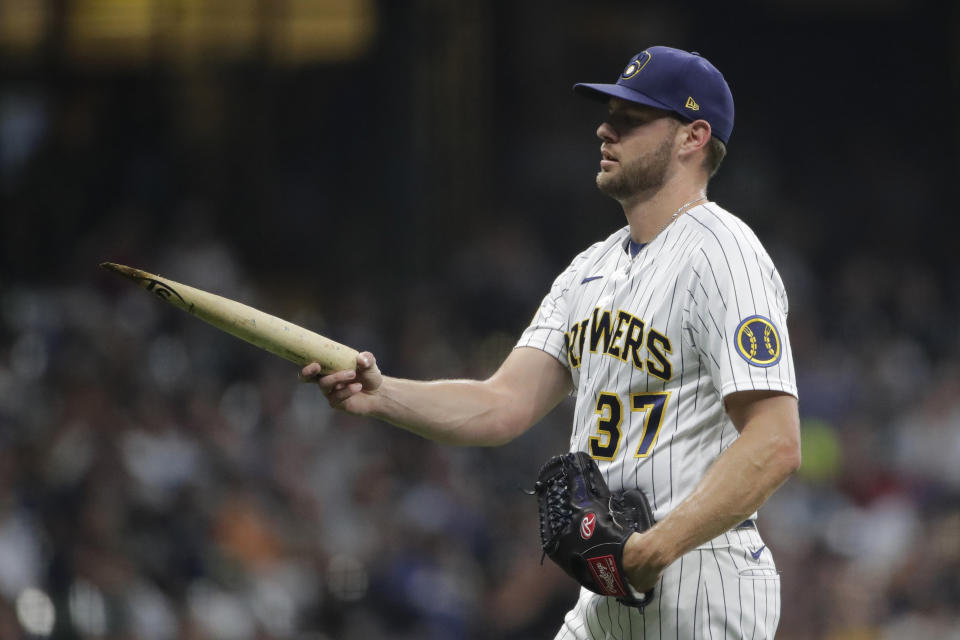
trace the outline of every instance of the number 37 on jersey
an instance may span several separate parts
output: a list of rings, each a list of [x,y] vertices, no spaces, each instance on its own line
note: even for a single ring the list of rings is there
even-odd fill
[[[632,455],[637,458],[644,458],[648,456],[657,440],[671,393],[667,391],[661,392],[646,392],[632,393],[624,397],[616,393],[603,391],[598,393],[595,411],[597,418],[596,435],[589,437],[589,452],[592,457],[602,460],[612,460],[617,456],[624,438],[624,422],[631,424],[636,422],[631,417],[639,417],[642,428],[640,432],[639,442],[633,450]],[[625,411],[631,412],[630,416],[626,415]]]

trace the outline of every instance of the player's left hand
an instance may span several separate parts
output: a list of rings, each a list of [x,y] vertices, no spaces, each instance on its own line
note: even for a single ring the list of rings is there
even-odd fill
[[[638,489],[615,494],[611,493],[595,461],[583,451],[551,457],[541,468],[534,491],[539,500],[541,545],[543,553],[584,587],[600,595],[615,597],[623,604],[643,608],[654,594],[649,588],[631,593],[628,584],[631,580],[624,564],[624,546],[631,533],[648,529],[654,522],[652,512],[644,494]]]

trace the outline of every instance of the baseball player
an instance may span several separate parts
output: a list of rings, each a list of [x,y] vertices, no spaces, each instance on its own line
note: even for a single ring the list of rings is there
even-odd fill
[[[318,382],[332,406],[356,414],[374,416],[439,442],[496,446],[522,434],[572,391],[577,396],[569,450],[585,452],[595,461],[611,492],[638,488],[648,499],[657,524],[644,531],[625,534],[621,561],[633,593],[653,593],[641,608],[584,588],[556,638],[773,637],[779,620],[779,579],[774,562],[756,527],[756,511],[800,464],[797,389],[787,328],[787,298],[781,278],[761,243],[745,223],[706,197],[706,186],[725,155],[735,121],[732,94],[722,74],[701,55],[666,47],[651,47],[631,59],[615,84],[577,84],[575,93],[607,104],[607,115],[596,131],[601,143],[597,188],[621,203],[628,224],[580,253],[557,278],[513,352],[490,379],[422,382],[383,376],[369,351],[359,354],[356,368],[321,377]],[[300,373],[305,380],[316,379],[320,367],[308,364]]]

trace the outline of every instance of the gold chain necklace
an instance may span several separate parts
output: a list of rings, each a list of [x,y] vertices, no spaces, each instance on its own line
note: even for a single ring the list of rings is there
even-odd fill
[[[651,242],[661,233],[683,212],[688,208],[697,203],[707,200],[706,196],[702,196],[682,204],[677,210],[676,210],[651,240]]]

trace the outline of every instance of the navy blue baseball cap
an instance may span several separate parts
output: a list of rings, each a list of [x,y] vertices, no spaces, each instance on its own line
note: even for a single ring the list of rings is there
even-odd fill
[[[615,84],[596,84],[578,83],[573,88],[578,95],[605,102],[612,97],[674,112],[689,121],[704,119],[711,125],[712,135],[727,144],[733,129],[734,119],[734,106],[732,94],[721,72],[707,60],[697,53],[663,46],[653,46],[634,56],[625,68]]]

